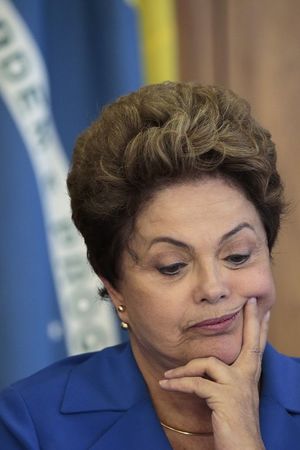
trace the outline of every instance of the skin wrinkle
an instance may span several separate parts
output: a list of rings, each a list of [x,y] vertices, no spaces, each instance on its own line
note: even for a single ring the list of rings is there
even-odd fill
[[[153,245],[161,243],[165,243],[176,246],[180,248],[184,249],[191,254],[195,255],[196,253],[194,247],[189,244],[185,242],[179,241],[171,237],[167,236],[160,236],[153,239],[147,247],[146,252],[150,250]],[[220,238],[219,246],[231,238],[240,231],[244,228],[248,228],[252,230],[256,235],[255,229],[249,224],[243,222],[235,227]],[[135,260],[136,263],[142,259],[137,257]],[[146,243],[146,239],[145,240]]]
[[[195,249],[190,245],[184,242],[179,241],[171,237],[167,236],[160,236],[153,239],[150,243],[145,250],[145,254],[150,250],[153,245],[161,243],[165,243],[179,247],[194,256],[195,254]],[[235,227],[220,238],[219,246],[225,241],[229,240],[240,231],[244,228],[247,228],[251,230],[256,233],[254,228],[249,224],[243,222]],[[147,269],[148,268],[147,264],[143,264],[142,260],[144,259],[145,255],[139,256],[132,246],[130,247],[128,246],[127,250],[132,259],[134,263],[141,268]],[[141,239],[146,245],[147,239],[143,237],[140,231],[136,230],[135,233],[135,237]],[[266,237],[260,244],[264,243],[267,245]],[[256,239],[259,239],[258,235]]]
[[[135,264],[140,265],[142,268],[141,258],[133,248],[133,236],[136,240],[139,238],[145,242],[146,242],[145,238],[142,235],[136,224],[137,218],[133,221],[131,232],[126,245],[125,249],[131,257]],[[140,206],[139,210],[139,214],[142,214],[145,209],[150,205],[153,200],[161,191],[168,190],[174,186],[173,184],[166,186],[161,186],[157,191],[152,193],[149,197],[147,202]],[[239,190],[243,193],[239,186],[229,179],[223,177],[219,174],[215,174],[213,179],[225,180],[228,185]],[[230,235],[235,233],[245,226],[252,228],[249,224],[242,223],[238,225],[236,230],[234,229],[229,231],[227,236],[227,232],[221,239],[225,240],[230,237]],[[189,184],[198,183],[202,181],[204,182],[212,178],[208,176],[203,176],[200,180],[196,180],[192,182],[183,180],[176,183],[177,186]],[[154,243],[159,242],[162,238],[170,242],[171,240],[175,241],[177,240],[169,237],[156,237],[150,243],[147,250],[149,250]],[[178,245],[185,246],[189,246],[185,243],[180,243],[177,239]],[[152,224],[155,225],[155,221],[150,217],[149,219]],[[120,278],[122,277],[122,273],[120,268]],[[191,253],[194,249],[190,246]],[[267,242],[267,238],[265,236],[265,242]]]
[[[146,247],[145,252],[142,256],[139,256],[136,251],[131,248],[130,256],[134,255],[133,261],[135,265],[144,270],[149,270],[152,264],[154,266],[152,270],[156,270],[160,264],[154,264],[155,256],[147,262],[143,264],[143,259],[145,259],[146,255],[151,249],[153,245],[165,243],[170,245],[171,247],[173,246],[178,247],[184,251],[190,257],[185,258],[186,264],[190,261],[191,257],[195,257],[196,252],[192,245],[188,244],[189,243],[179,241],[171,237],[167,236],[160,236],[152,239],[148,246],[146,237],[142,236],[142,234],[139,230],[137,233],[140,239],[142,239]],[[247,229],[252,230],[255,234],[260,244],[259,248],[261,249],[262,244],[267,244],[265,239],[261,242],[260,242],[255,230],[250,224],[244,222],[239,224],[219,239],[218,247],[222,245],[225,241],[229,241],[234,238],[241,231],[246,228]],[[252,249],[252,253],[259,250],[257,245]],[[169,254],[172,255],[172,249]],[[165,249],[162,253],[166,253]],[[184,258],[177,258],[180,259],[184,259]],[[156,257],[160,256],[158,254]]]

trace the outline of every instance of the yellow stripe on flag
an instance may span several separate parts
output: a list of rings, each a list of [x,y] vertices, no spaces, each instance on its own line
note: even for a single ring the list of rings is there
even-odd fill
[[[144,77],[146,83],[155,83],[167,80],[178,80],[178,54],[175,0],[135,0],[131,2],[137,7],[139,17],[140,29],[142,45],[141,46],[144,68]]]

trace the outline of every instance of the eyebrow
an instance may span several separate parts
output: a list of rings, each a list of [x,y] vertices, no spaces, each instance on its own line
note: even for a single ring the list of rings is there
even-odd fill
[[[149,250],[151,246],[157,243],[168,243],[176,246],[182,248],[188,249],[192,249],[193,248],[189,245],[183,242],[172,238],[167,236],[162,236],[160,237],[154,238],[150,243],[149,248]]]
[[[193,247],[184,242],[175,239],[167,236],[161,236],[154,238],[150,243],[148,249],[150,249],[154,244],[159,243],[168,243],[175,246],[193,251]],[[223,244],[226,240],[230,239],[233,236],[238,233],[245,228],[252,230],[255,234],[255,230],[253,226],[246,222],[242,222],[231,230],[223,235],[219,241],[219,245]]]
[[[239,232],[243,229],[246,228],[252,230],[256,235],[256,232],[253,226],[246,222],[242,222],[231,230],[222,236],[219,242],[219,245],[223,244],[222,243],[230,238]]]

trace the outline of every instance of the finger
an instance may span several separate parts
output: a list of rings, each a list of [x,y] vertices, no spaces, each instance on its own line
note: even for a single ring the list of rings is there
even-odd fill
[[[268,310],[264,316],[262,320],[261,326],[260,337],[260,343],[259,345],[262,353],[263,353],[267,342],[268,333],[270,320],[270,310]]]
[[[183,377],[181,378],[176,378],[160,380],[159,383],[162,389],[172,391],[194,394],[201,398],[206,399],[210,398],[214,394],[216,394],[217,385],[215,382],[199,377]]]
[[[268,332],[269,327],[270,311],[267,311],[267,312],[264,316],[261,323],[260,340],[261,360],[266,345]],[[259,364],[258,363],[256,372],[255,377],[256,380],[259,380],[261,373],[261,364]]]
[[[262,352],[260,346],[260,330],[261,326],[259,321],[258,312],[257,301],[254,297],[249,299],[244,309],[243,341],[241,352],[234,365],[244,366],[250,370],[256,371],[258,363],[261,359]]]
[[[243,338],[243,349],[250,350],[259,348],[260,326],[258,312],[257,299],[253,297],[249,299],[245,306],[244,311],[244,315]]]
[[[184,366],[181,366],[174,369],[168,370],[164,375],[166,379],[172,379],[186,377],[208,377],[212,380],[221,383],[226,383],[230,377],[228,364],[227,365],[220,360],[214,357],[209,357],[205,358],[198,358],[191,361]]]

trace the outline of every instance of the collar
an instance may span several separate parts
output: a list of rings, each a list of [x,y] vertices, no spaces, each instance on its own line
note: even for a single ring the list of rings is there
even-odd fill
[[[101,430],[101,416],[99,416],[99,427],[94,443],[88,450],[130,450],[135,449],[152,450],[156,448],[163,450],[172,450],[153,407],[146,385],[134,359],[129,342],[113,348],[109,348],[91,355],[88,359],[74,368],[69,375],[60,412],[65,414],[85,412],[103,412],[112,411],[116,412],[110,426]]]
[[[126,411],[139,401],[149,397],[147,387],[134,359],[131,349],[130,344],[127,342],[114,347],[109,347],[99,352],[93,353],[84,361],[72,369],[70,373],[67,381],[61,408],[61,413],[72,413],[107,410],[114,411]]]

